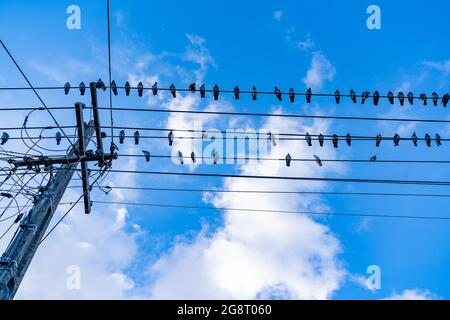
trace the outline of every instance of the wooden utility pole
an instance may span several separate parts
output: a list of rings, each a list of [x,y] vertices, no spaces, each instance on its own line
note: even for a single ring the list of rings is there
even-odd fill
[[[97,143],[102,139],[97,112],[96,119],[88,124],[84,124],[82,110],[85,106],[78,102],[75,107],[77,117],[78,135],[78,140],[65,158],[52,158],[28,159],[21,161],[11,161],[15,166],[46,165],[61,164],[55,175],[51,177],[47,185],[43,188],[41,193],[28,215],[21,221],[19,230],[0,259],[0,300],[12,300],[34,256],[67,187],[80,162],[83,186],[83,194],[85,206],[85,212],[89,214],[91,205],[89,195],[90,189],[88,177],[89,173],[86,162],[95,161],[103,163],[103,161],[115,159],[118,155],[112,154],[104,155],[102,151],[94,153],[86,151],[86,147],[89,143],[95,131],[97,131]]]

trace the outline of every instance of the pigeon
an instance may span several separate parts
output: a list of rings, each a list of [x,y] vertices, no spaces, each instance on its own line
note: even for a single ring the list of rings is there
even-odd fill
[[[411,104],[409,105],[413,105],[414,98],[414,94],[411,92],[409,92],[407,96],[408,102]]]
[[[257,90],[255,86],[253,86],[252,91],[252,100],[255,101],[257,100]]]
[[[435,137],[436,144],[437,146],[441,146],[442,145],[441,140],[441,138],[439,134],[436,134]]]
[[[56,132],[55,136],[57,145],[59,146],[61,142],[62,136],[60,132],[58,132],[60,131]]]
[[[403,92],[399,92],[397,96],[398,99],[401,106],[404,106],[405,96]]]
[[[357,99],[355,91],[352,89],[350,92],[350,97],[353,102],[353,103],[357,103]]]
[[[376,137],[376,147],[379,147],[382,140],[382,138],[381,134],[378,134]]]
[[[289,153],[288,153],[285,158],[287,168],[288,167],[290,167],[290,164],[292,159]]]
[[[400,138],[399,134],[395,134],[393,140],[394,146],[397,147],[399,146]]]
[[[373,95],[373,102],[375,106],[378,106],[379,101],[380,97],[380,95],[378,91],[375,91]]]
[[[312,93],[312,92],[311,88],[308,88],[306,92],[305,98],[306,96],[306,101],[307,103],[311,103]]]
[[[274,92],[276,96],[279,101],[282,101],[282,95],[280,89],[275,86],[274,88]]]
[[[364,91],[362,94],[362,97],[361,104],[364,104],[365,102],[368,98],[370,94],[368,91]]]
[[[139,140],[140,136],[139,131],[137,131],[134,133],[134,137],[135,145],[138,145],[139,144]]]
[[[419,99],[423,102],[421,103],[425,106],[427,106],[427,95],[423,93],[421,93]]]
[[[67,82],[64,86],[64,91],[65,95],[69,95],[68,94],[70,90],[70,86],[71,87],[69,82]]]
[[[206,93],[205,84],[201,84],[203,85],[200,87],[200,94],[201,98],[205,98]]]
[[[320,146],[323,147],[324,141],[324,136],[321,134],[320,133],[318,138]]]
[[[105,85],[101,79],[98,79],[96,86],[98,88],[103,90],[104,91],[106,90],[106,86]]]
[[[150,152],[143,150],[145,151],[143,151],[146,162],[149,162],[150,160]]]
[[[15,224],[16,224],[21,221],[21,220],[23,217],[23,213],[21,213],[15,218],[14,223]]]
[[[121,130],[119,134],[119,143],[122,144],[124,143],[125,135],[125,131],[123,130]]]
[[[332,140],[332,141],[334,148],[338,148],[338,140],[339,140],[337,135],[335,134],[334,133]]]
[[[130,91],[131,87],[129,82],[127,81],[126,80],[125,87],[125,91],[127,96],[131,95],[130,94]]]
[[[418,139],[416,133],[413,133],[413,134],[411,138],[414,145],[415,146],[417,147],[418,145],[417,140],[418,142]]]
[[[178,159],[180,162],[180,164],[184,164],[184,161],[182,152],[179,150],[177,154]]]
[[[450,99],[450,93],[449,95],[448,93],[444,95],[442,99],[442,103],[444,107],[446,107]]]
[[[311,137],[308,132],[307,134],[306,132],[305,139],[308,145],[309,146],[311,147],[312,146]]]
[[[84,96],[86,88],[86,84],[85,86],[84,82],[81,82],[79,85],[80,94],[83,96]]]
[[[152,87],[152,92],[153,96],[156,96],[158,93],[158,86],[157,82],[155,82]]]
[[[173,131],[170,131],[168,135],[169,146],[172,146],[173,145],[174,137]]]
[[[191,93],[195,93],[196,91],[196,83],[194,83],[196,82],[192,83],[189,85],[189,89],[188,89]]]
[[[1,137],[1,142],[0,144],[3,145],[9,140],[9,134],[5,132],[4,131]]]
[[[368,160],[371,162],[375,162],[377,159],[376,155],[374,155]]]
[[[193,163],[196,163],[196,157],[194,152],[191,152],[191,159]]]
[[[173,98],[176,98],[176,88],[174,84],[172,83],[170,87],[169,86],[170,92],[171,93]]]
[[[346,136],[346,144],[347,142],[348,146],[351,146],[351,140],[352,142],[351,135],[348,133]]]
[[[137,85],[138,93],[139,97],[142,97],[143,95],[143,86],[142,82],[139,82],[138,87]]]
[[[340,94],[339,90],[336,90],[334,94],[336,103],[337,104],[341,103],[340,102]]]
[[[315,162],[321,167],[323,165],[320,158],[316,155],[314,155]]]
[[[213,89],[213,93],[214,99],[215,100],[217,101],[219,97],[219,93],[220,91],[218,85],[216,84]]]
[[[290,102],[293,103],[295,102],[295,92],[293,88],[290,88],[289,90],[289,94]]]
[[[118,95],[118,92],[116,82],[113,80],[111,83],[111,89],[114,94],[114,95]]]
[[[233,91],[235,99],[235,100],[239,100],[240,92],[240,90],[238,86],[236,86]]]
[[[61,132],[58,131],[55,135],[56,143],[56,144],[58,147],[61,143],[61,139],[62,137]]]
[[[439,97],[437,93],[435,92],[432,93],[432,97],[433,105],[436,106],[437,106],[438,101]]]
[[[426,143],[427,146],[430,147],[431,147],[431,138],[429,134],[426,134],[425,137],[425,139],[424,139]]]
[[[392,91],[389,91],[387,96],[388,98],[388,100],[391,105],[394,104],[394,95]]]

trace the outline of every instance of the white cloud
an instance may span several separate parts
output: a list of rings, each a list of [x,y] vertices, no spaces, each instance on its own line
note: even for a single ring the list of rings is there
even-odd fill
[[[426,61],[423,63],[424,65],[442,73],[445,75],[449,75],[450,73],[450,60],[445,60],[447,61]]]
[[[273,19],[277,21],[281,21],[283,15],[283,11],[282,10],[278,10],[274,12],[273,15]]]
[[[321,51],[316,51],[312,53],[312,58],[310,68],[307,72],[306,76],[303,79],[303,81],[307,87],[310,87],[314,89],[320,89],[323,85],[325,81],[332,81],[336,73],[336,69]]]
[[[167,255],[161,257],[151,268],[151,275],[156,279],[151,291],[151,298],[228,299],[282,298],[305,299],[325,299],[330,297],[334,291],[338,289],[346,273],[339,262],[338,255],[341,249],[339,242],[327,227],[309,217],[302,215],[274,214],[260,214],[253,212],[224,211],[224,225],[211,234],[206,228],[191,242],[179,241]],[[308,210],[329,209],[318,197],[310,196],[243,194],[223,194],[219,196],[205,195],[206,199],[216,207],[287,210]],[[326,173],[342,171],[340,166],[326,165],[320,168],[312,163],[293,163],[290,169],[272,162],[243,165],[240,172],[246,174],[288,176],[321,176]],[[224,188],[231,190],[253,189],[260,190],[320,190],[324,184],[297,182],[281,180],[266,181],[229,178],[224,181]],[[330,148],[306,147],[304,141],[281,143],[271,156],[285,155],[289,151],[293,157],[310,156],[314,153],[324,157],[332,157],[335,151]],[[310,126],[300,121],[273,119],[264,126],[270,128],[295,128],[302,131],[317,132],[326,132],[328,124],[324,122],[316,122]]]
[[[297,42],[297,48],[302,51],[308,51],[312,49],[315,45],[315,44],[310,35],[309,33],[305,39],[306,40]]]
[[[395,292],[389,297],[385,299],[387,300],[435,300],[440,298],[428,290],[414,289],[406,289],[400,293],[395,293]]]

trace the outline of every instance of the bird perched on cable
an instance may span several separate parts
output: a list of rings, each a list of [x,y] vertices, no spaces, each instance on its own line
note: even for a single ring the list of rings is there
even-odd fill
[[[257,100],[257,90],[255,86],[253,86],[252,91],[252,100],[255,101]]]
[[[172,146],[173,145],[174,137],[173,131],[170,131],[168,135],[169,146]]]
[[[9,134],[5,132],[4,131],[1,137],[1,142],[0,144],[3,145],[9,140]]]
[[[137,85],[138,93],[139,97],[142,97],[143,95],[143,89],[144,87],[142,82],[139,82],[138,87]]]
[[[339,90],[336,90],[334,94],[336,103],[337,104],[341,103],[340,102],[340,94]]]
[[[214,148],[212,155],[213,163],[216,164],[217,164],[219,156],[218,150],[217,152]]]
[[[362,97],[361,104],[364,104],[365,102],[368,98],[370,94],[368,91],[364,91],[362,94]]]
[[[138,145],[139,143],[140,136],[139,131],[136,131],[134,134],[134,139],[135,145]]]
[[[295,92],[293,88],[290,88],[289,91],[289,98],[291,103],[294,103],[295,101]]]
[[[307,103],[311,103],[312,93],[311,87],[310,89],[309,87],[306,91],[305,98],[306,96],[306,101]]]
[[[424,139],[426,143],[427,146],[430,147],[431,147],[431,138],[429,134],[428,133],[425,135],[425,139]]]
[[[405,97],[404,93],[400,91],[397,96],[398,99],[401,106],[404,106]]]
[[[152,87],[152,92],[153,96],[156,96],[158,93],[158,84],[159,83],[155,82]]]
[[[217,84],[215,84],[215,86],[213,88],[213,92],[214,100],[216,100],[217,101],[219,97],[219,92],[220,92],[219,88]]]
[[[371,162],[375,162],[377,159],[376,155],[374,155],[368,160]]]
[[[432,97],[433,105],[436,106],[437,106],[438,101],[439,97],[437,93],[435,92],[432,93]]]
[[[196,91],[196,84],[195,82],[190,84],[188,89],[191,93],[195,93]]]
[[[145,154],[144,155],[146,162],[149,162],[150,160],[150,152],[143,150],[145,151],[141,151]]]
[[[171,95],[172,93],[173,98],[176,98],[176,88],[174,84],[172,83],[170,87],[169,88]]]
[[[357,99],[355,91],[352,89],[350,91],[350,97],[353,102],[353,103],[357,103]]]
[[[418,144],[418,139],[416,133],[413,133],[412,137],[411,138],[412,141],[415,147],[416,146],[417,148]]]
[[[332,141],[334,148],[338,148],[338,142],[339,140],[337,135],[335,133],[332,138]]]
[[[399,146],[400,138],[399,134],[395,134],[393,140],[394,145],[395,147]]]
[[[310,146],[311,148],[312,144],[312,140],[310,135],[308,134],[310,133],[306,133],[305,138],[306,141],[309,147]]]
[[[321,159],[316,155],[314,155],[315,162],[321,167],[323,165]]]
[[[202,86],[200,86],[200,94],[201,98],[205,98],[206,93],[205,84],[202,84]]]
[[[71,87],[69,82],[68,82],[64,85],[64,89],[65,95],[68,95],[69,92]]]
[[[421,103],[425,106],[427,106],[427,95],[423,93],[421,93],[419,99],[423,102]]]
[[[285,158],[287,168],[288,167],[290,167],[291,161],[292,159],[290,154],[288,153]]]
[[[103,90],[104,92],[106,89],[106,87],[103,81],[99,78],[96,84],[96,87]]]
[[[437,146],[441,146],[442,145],[441,140],[441,136],[438,134],[436,134],[435,137],[435,141]]]
[[[348,133],[346,136],[346,143],[349,145],[347,146],[351,146],[351,143],[352,139],[350,134]]]
[[[375,106],[378,106],[379,101],[380,97],[380,95],[378,91],[375,91],[373,95],[373,102]]]
[[[122,129],[119,133],[119,143],[122,144],[124,143],[125,135],[125,131],[123,130]]]
[[[279,101],[282,101],[282,94],[279,88],[275,86],[274,88],[274,92],[276,96]]]
[[[178,159],[180,163],[180,164],[184,164],[184,161],[182,152],[179,150],[177,154]]]
[[[391,105],[394,104],[394,95],[392,91],[389,91],[387,96],[388,98],[388,100]]]
[[[191,159],[193,163],[196,163],[196,156],[194,152],[191,152]]]
[[[127,96],[131,95],[130,94],[131,87],[129,82],[127,81],[126,80],[125,87],[125,91]]]
[[[61,142],[62,138],[62,136],[60,132],[58,132],[60,131],[56,132],[55,137],[57,145],[59,146]]]
[[[324,136],[321,134],[319,134],[318,139],[320,146],[321,147],[323,147],[324,141]]]
[[[234,96],[236,100],[239,100],[240,90],[238,86],[235,87],[233,93],[234,91]]]
[[[81,82],[79,85],[80,94],[83,96],[84,96],[86,88],[86,84],[85,86],[84,82]]]
[[[446,107],[450,99],[450,93],[449,95],[448,93],[444,95],[442,99],[442,103],[444,107]]]
[[[118,92],[116,82],[113,80],[111,83],[111,89],[114,94],[114,95],[118,95]]]
[[[376,147],[379,147],[382,140],[382,138],[381,134],[378,134],[376,137]]]
[[[411,92],[410,91],[407,95],[408,103],[409,101],[410,105],[413,105],[414,101],[414,94]]]

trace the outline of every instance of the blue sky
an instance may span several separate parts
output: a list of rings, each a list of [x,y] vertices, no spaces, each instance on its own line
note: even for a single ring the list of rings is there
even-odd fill
[[[283,298],[379,299],[395,295],[449,298],[450,284],[446,270],[450,264],[448,222],[336,217],[315,219],[278,217],[247,218],[229,212],[96,205],[91,216],[84,216],[81,206],[72,213],[48,244],[41,248],[19,293],[20,297],[81,298],[179,297],[248,298],[268,297]],[[197,2],[193,5],[185,1],[157,2],[111,0],[112,75],[118,84],[143,81],[147,86],[156,81],[167,88],[172,82],[181,88],[194,81],[231,89],[237,84],[242,89],[272,90],[275,85],[285,90],[293,86],[299,93],[311,86],[315,92],[379,90],[383,95],[390,91],[437,92],[443,94],[449,91],[450,65],[447,16],[450,6],[445,0],[420,1],[258,1]],[[37,3],[4,0],[0,6],[0,25],[4,41],[35,85],[62,85],[67,81],[74,84],[108,78],[105,1],[41,1]],[[291,210],[314,209],[342,212],[430,215],[447,215],[448,198],[348,197],[343,196],[258,198],[183,193],[114,191],[108,196],[94,190],[92,198],[102,200],[255,208],[266,207]],[[300,98],[293,105],[285,101],[279,104],[273,96],[261,97],[254,104],[247,96],[236,102],[231,96],[222,96],[218,103],[182,94],[177,101],[166,95],[138,98],[134,92],[129,98],[122,91],[114,100],[114,106],[313,114],[322,115],[449,119],[443,107],[389,106],[384,100],[379,106],[354,104],[346,99],[338,106],[331,98],[315,97],[309,106]],[[316,166],[299,164],[290,170],[263,165],[257,166],[205,165],[180,167],[166,159],[152,159],[149,165],[142,160],[123,157],[117,161],[116,168],[188,172],[245,173],[292,175],[450,181],[445,164],[352,164]],[[204,128],[229,129],[270,127],[279,131],[363,135],[410,136],[415,131],[420,138],[426,133],[446,135],[448,124],[430,124],[354,121],[288,121],[247,118],[208,117],[203,123]],[[441,148],[421,146],[414,148],[409,141],[394,149],[389,141],[377,149],[369,142],[354,143],[352,147],[306,149],[303,142],[280,145],[282,151],[300,157],[311,157],[315,152],[324,158],[367,159],[376,154],[379,159],[445,160],[449,153],[445,142]],[[216,178],[134,176],[111,174],[105,184],[199,188],[292,188],[284,183],[244,183]],[[190,127],[197,118],[163,114],[115,112],[115,125],[153,127]],[[448,187],[338,184],[307,185],[299,183],[291,187],[297,190],[449,193]],[[156,154],[171,154],[165,140],[146,139],[137,147],[129,139],[119,152],[139,154],[144,149]],[[25,85],[23,80],[4,52],[0,57],[0,86]],[[89,96],[80,97],[74,90],[67,97],[61,92],[43,91],[42,95],[49,106],[69,106],[78,100],[89,104]],[[38,100],[29,92],[0,92],[3,106],[38,106]],[[68,291],[65,286],[67,265],[80,265],[84,284],[80,291]],[[381,290],[365,289],[366,267],[377,264],[381,269]],[[366,9],[371,3],[381,7],[381,30],[368,30]],[[66,8],[74,3],[81,8],[81,30],[68,30]],[[71,125],[75,118],[67,110],[54,113],[62,123]],[[40,114],[31,121],[50,124],[48,115]],[[108,106],[108,94],[99,93],[100,105]],[[109,124],[109,114],[101,113],[104,125]],[[21,113],[10,115],[20,123]],[[76,197],[76,191],[70,191],[66,198]],[[41,287],[51,279],[48,290]],[[2,125],[11,121],[3,118]]]

